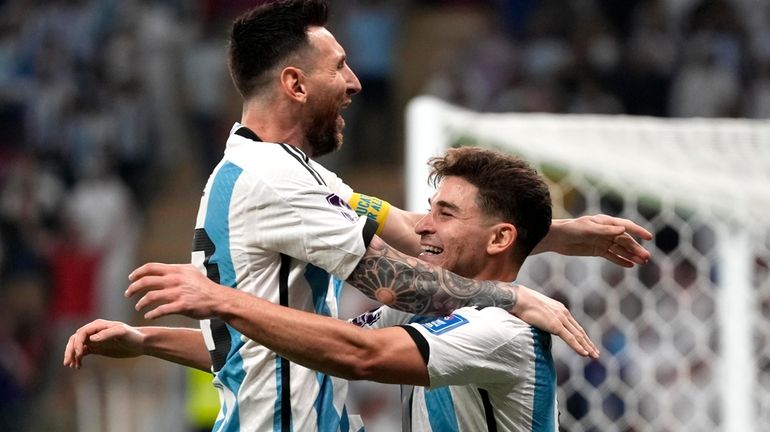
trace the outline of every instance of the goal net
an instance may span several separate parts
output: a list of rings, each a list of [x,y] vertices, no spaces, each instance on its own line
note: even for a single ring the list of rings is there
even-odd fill
[[[554,217],[567,218],[600,213],[632,219],[652,232],[656,238],[644,245],[653,253],[650,264],[626,270],[599,258],[578,258],[544,254],[528,258],[518,280],[564,302],[603,352],[600,360],[592,361],[576,356],[563,342],[553,344],[559,383],[560,422],[565,431],[645,431],[720,430],[729,432],[770,430],[770,334],[770,123],[735,119],[665,119],[625,116],[474,113],[426,96],[412,100],[407,111],[407,209],[423,210],[432,191],[427,184],[427,160],[452,146],[475,145],[516,153],[531,163],[548,179],[554,204]]]

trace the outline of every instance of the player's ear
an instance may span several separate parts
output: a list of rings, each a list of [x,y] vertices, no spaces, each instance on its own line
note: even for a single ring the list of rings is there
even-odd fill
[[[291,99],[304,104],[307,100],[307,93],[306,89],[305,76],[301,69],[296,67],[288,66],[281,71],[280,79],[282,89]]]
[[[494,226],[490,239],[487,245],[487,254],[494,255],[512,250],[515,244],[517,236],[517,231],[514,225],[507,223],[501,223]]]

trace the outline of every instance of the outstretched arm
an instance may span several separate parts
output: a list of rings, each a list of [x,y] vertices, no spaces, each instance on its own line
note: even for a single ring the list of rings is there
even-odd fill
[[[185,328],[161,327],[133,327],[121,322],[98,319],[78,329],[69,339],[65,349],[63,364],[68,367],[80,369],[84,356],[95,354],[115,358],[130,358],[145,355],[151,356],[179,364],[210,372],[211,368],[211,361],[200,330]]]
[[[384,249],[370,256],[372,269],[372,279],[361,273],[356,276],[369,292],[390,300],[390,304],[397,303],[411,305],[413,310],[437,310],[454,306],[447,310],[453,310],[463,304],[475,294],[477,299],[486,305],[508,305],[508,310],[526,322],[560,337],[574,350],[584,356],[598,357],[598,350],[563,304],[520,285],[469,280],[396,252],[375,237],[372,243]],[[137,310],[147,309],[144,318],[151,319],[170,314],[181,314],[197,319],[219,315],[218,305],[233,296],[240,295],[237,290],[219,285],[209,280],[192,265],[175,265],[156,263],[149,263],[135,270],[129,277],[132,282],[126,292],[127,296],[140,296],[136,306]],[[253,321],[257,311],[245,309],[239,318],[247,322]],[[415,290],[426,291],[421,293],[427,299],[424,304],[413,301]],[[410,284],[411,278],[420,275],[424,280]],[[455,299],[449,292],[466,298]],[[409,270],[406,261],[415,267]],[[432,282],[427,282],[430,277],[437,278]],[[354,273],[363,271],[357,268]]]
[[[553,252],[573,256],[598,256],[624,267],[631,267],[635,264],[644,264],[649,260],[650,254],[634,237],[646,240],[652,239],[651,233],[631,220],[600,214],[572,219],[554,219],[547,235],[537,246],[532,253]],[[363,195],[365,199],[361,201],[356,198],[358,205],[354,208],[358,214],[376,219],[380,224],[384,224],[379,234],[389,245],[410,256],[416,256],[420,254],[419,237],[414,230],[414,226],[424,214],[405,211],[374,197]],[[376,212],[369,203],[379,203],[376,209],[387,208],[386,215]]]
[[[624,267],[631,267],[635,264],[644,264],[650,259],[650,253],[636,241],[634,236],[645,240],[652,240],[652,234],[641,226],[629,220],[600,214],[592,216],[585,216],[574,219],[553,220],[551,227],[547,235],[536,247],[533,254],[549,251],[572,256],[598,256]]]

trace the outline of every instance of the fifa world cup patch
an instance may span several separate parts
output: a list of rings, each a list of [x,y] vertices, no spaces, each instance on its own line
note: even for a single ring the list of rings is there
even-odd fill
[[[444,333],[468,323],[468,320],[459,315],[450,315],[425,323],[419,323],[430,332],[437,335]]]

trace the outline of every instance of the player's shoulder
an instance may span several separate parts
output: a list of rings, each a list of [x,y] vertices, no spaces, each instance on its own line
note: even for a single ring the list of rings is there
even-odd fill
[[[485,307],[469,306],[455,310],[453,315],[461,316],[472,324],[493,330],[497,330],[502,333],[511,336],[522,334],[529,334],[534,328],[519,318],[498,307]]]

